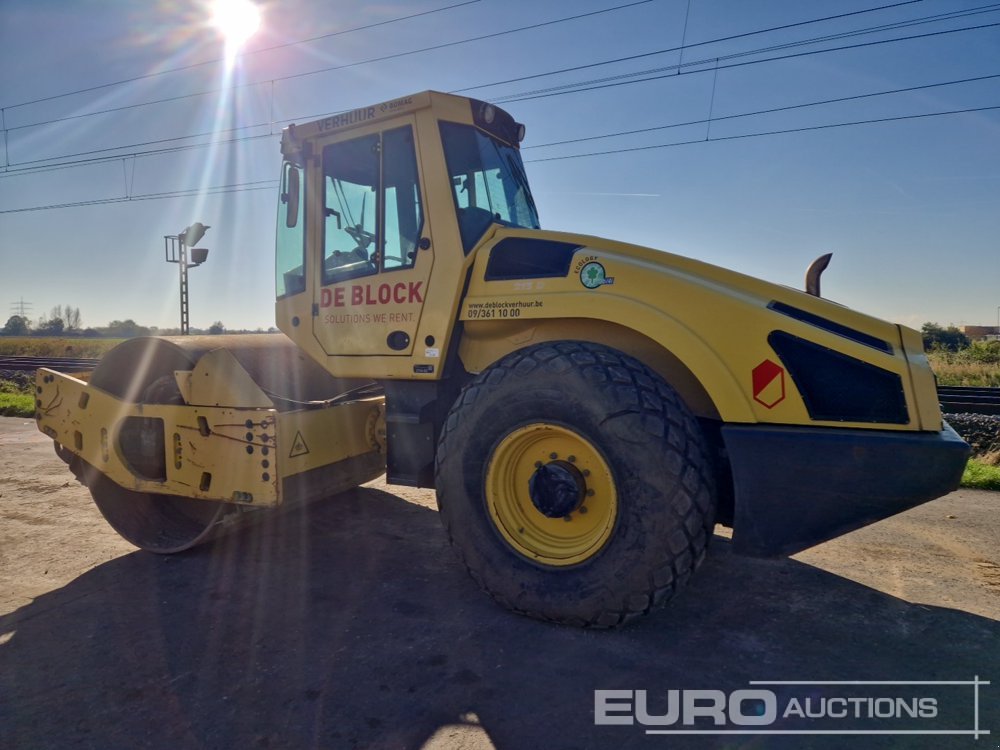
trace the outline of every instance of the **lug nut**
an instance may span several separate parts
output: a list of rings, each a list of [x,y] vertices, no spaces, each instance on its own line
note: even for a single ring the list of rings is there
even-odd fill
[[[549,454],[549,458],[553,460],[557,459],[558,458],[558,454],[555,452],[553,452]]]
[[[582,506],[578,508],[578,512],[582,514],[584,514],[588,512],[588,508],[586,506]]]
[[[589,497],[593,497],[595,493],[596,492],[592,489],[588,489],[586,492],[586,496]]]

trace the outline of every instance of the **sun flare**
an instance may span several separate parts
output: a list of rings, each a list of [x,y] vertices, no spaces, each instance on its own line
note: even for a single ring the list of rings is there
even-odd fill
[[[227,57],[231,59],[236,56],[244,43],[258,30],[261,20],[259,8],[250,0],[214,0],[211,6],[211,23],[223,36],[225,40]]]

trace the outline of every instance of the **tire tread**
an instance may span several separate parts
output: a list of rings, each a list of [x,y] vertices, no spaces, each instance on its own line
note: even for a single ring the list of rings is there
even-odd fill
[[[644,584],[620,593],[620,606],[593,612],[589,617],[551,616],[521,607],[503,592],[490,586],[467,559],[449,514],[441,513],[448,539],[474,581],[498,604],[518,614],[555,623],[601,629],[619,627],[667,603],[680,590],[703,559],[714,525],[714,494],[703,436],[696,420],[671,387],[654,371],[630,356],[600,344],[578,341],[562,341],[535,345],[511,353],[486,369],[464,388],[444,425],[437,451],[436,466],[439,476],[453,448],[451,437],[482,390],[495,386],[511,377],[527,377],[540,368],[558,375],[576,367],[586,381],[609,396],[608,400],[623,407],[606,417],[605,424],[614,420],[628,421],[630,435],[636,425],[641,433],[634,440],[667,439],[679,461],[674,467],[656,467],[676,476],[673,495],[665,505],[676,517],[675,532],[660,545],[661,557],[650,569]],[[449,482],[438,481],[438,503],[443,508],[462,499],[449,497]]]

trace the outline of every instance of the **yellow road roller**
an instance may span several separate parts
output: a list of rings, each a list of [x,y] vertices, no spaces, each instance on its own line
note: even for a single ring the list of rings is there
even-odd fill
[[[818,292],[824,258],[812,266],[803,292],[677,255],[596,237],[542,230],[518,147],[526,129],[498,106],[465,97],[424,92],[287,128],[283,133],[276,245],[276,334],[132,339],[109,351],[88,380],[43,369],[37,374],[37,423],[90,492],[109,523],[131,543],[156,553],[180,552],[238,524],[248,513],[338,493],[386,473],[388,483],[435,489],[446,534],[477,583],[505,608],[540,619],[589,627],[618,626],[670,600],[699,565],[717,522],[732,527],[734,552],[760,556],[790,554],[940,496],[958,486],[969,448],[942,420],[933,377],[918,333],[827,301]]]

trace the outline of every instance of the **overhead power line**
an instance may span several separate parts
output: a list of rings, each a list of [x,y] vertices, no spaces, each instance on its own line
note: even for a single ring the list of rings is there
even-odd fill
[[[482,0],[466,0],[455,4],[363,25],[339,30],[333,32],[262,48],[246,51],[236,55],[236,60],[272,51],[388,25],[477,3]],[[48,96],[5,106],[3,110],[8,110],[108,88],[192,69],[224,61],[227,58],[213,58],[213,59],[162,70]]]
[[[728,136],[709,137],[672,143],[614,149],[602,151],[526,160],[527,164],[660,149],[760,137],[901,121],[1000,110],[1000,105],[988,106],[854,121],[774,130]],[[257,181],[202,189],[196,188],[158,193],[142,194],[130,197],[121,197],[1,210],[0,214],[11,214],[54,209],[173,198],[200,195],[212,195],[270,189],[276,189],[279,181]]]
[[[973,78],[927,84],[916,86],[857,95],[813,102],[772,109],[693,121],[652,127],[635,131],[625,131],[617,133],[604,134],[568,141],[546,144],[536,147],[557,145],[570,142],[579,142],[619,136],[640,132],[678,127],[687,124],[697,124],[745,117],[838,102],[917,90],[927,88],[965,83],[997,77],[990,75]],[[51,164],[31,168],[31,170],[14,170],[14,172],[29,173],[59,169],[90,163],[121,161],[125,162],[129,158],[135,159],[139,156],[174,152],[223,144],[230,144],[243,141],[277,136],[269,134],[239,137],[228,139],[217,139],[204,143],[180,145],[129,154],[119,154],[88,159],[83,159],[73,163]],[[716,138],[711,140],[725,140],[762,135],[791,132],[828,127],[837,127],[874,122],[887,122],[896,119],[910,119],[947,114],[955,114],[965,111],[983,111],[992,107],[919,115],[906,116],[899,118],[884,118],[880,120],[862,121],[851,123],[837,123],[830,125],[772,131],[734,136],[726,138]],[[95,201],[83,201],[70,204],[58,204],[59,208],[71,205],[93,205],[111,202],[123,202],[129,200],[148,200],[171,197],[179,197],[193,195],[199,192],[195,189],[158,194],[148,194],[109,199],[99,199]],[[877,41],[860,45],[851,45],[851,47],[897,42],[908,39],[982,28],[999,25],[997,23],[977,26],[910,36]],[[821,50],[813,50],[808,52],[740,63],[741,66],[791,57],[835,51],[841,48],[829,48]],[[207,132],[131,145],[127,147],[145,146],[143,145],[173,142],[211,135]],[[616,153],[636,149],[614,149],[603,152],[595,152],[591,154],[578,154],[559,157],[540,158],[531,161],[544,161],[568,158],[577,158],[604,153]],[[41,210],[49,207],[33,207],[25,209],[16,209],[0,211],[0,213],[14,213],[26,210]],[[229,129],[221,132],[232,132],[248,128],[265,126],[270,123],[260,123],[255,125]],[[82,152],[82,154],[91,154],[111,150],[120,151],[124,146],[90,152]],[[639,147],[639,149],[660,148],[681,144],[660,144],[655,146]],[[239,186],[233,189],[245,190],[250,188]],[[699,46],[705,43],[699,42],[689,46]],[[57,157],[52,157],[41,161],[51,161]],[[12,172],[4,176],[15,176]],[[702,70],[690,72],[708,72]],[[899,23],[914,23],[911,21]],[[701,140],[692,142],[705,142]],[[260,187],[253,189],[265,189]],[[52,207],[57,207],[54,203]]]
[[[64,208],[92,206],[173,198],[212,195],[263,190],[275,190],[279,184],[277,180],[266,180],[215,186],[204,188],[194,188],[154,193],[149,193],[109,198],[97,199],[0,210],[0,214],[12,214]]]
[[[544,77],[570,72],[651,57],[674,52],[684,52],[698,47],[745,38],[752,36],[768,33],[870,13],[923,2],[923,0],[907,0],[903,2],[898,2],[841,14],[824,16],[790,24],[786,24],[692,43],[685,43],[679,46],[611,59],[599,62],[578,65],[546,72],[517,77],[453,90],[452,93],[463,93],[469,91]]]
[[[795,46],[802,46],[803,42],[746,52],[682,63],[635,73],[622,74],[604,79],[579,82],[551,88],[493,98],[494,103],[517,102],[581,92],[592,91],[674,77],[685,73],[684,69],[700,67],[696,70],[686,71],[687,74],[711,72],[826,53],[858,49],[892,43],[998,27],[999,22],[938,31],[826,48],[719,65],[719,61],[760,54],[767,51]],[[634,78],[634,76],[664,72],[673,71],[662,75],[651,75],[645,78]],[[859,35],[852,32],[849,36]]]
[[[727,136],[707,136],[703,138],[671,143],[619,148],[602,151],[541,158],[526,160],[526,163],[536,163],[651,150],[705,143],[712,143],[758,137],[788,134],[845,127],[912,120],[943,116],[1000,110],[1000,105],[987,106],[917,114],[887,117],[773,130]]]
[[[505,30],[402,52],[394,53],[324,68],[278,77],[263,81],[227,87],[221,87],[193,93],[164,98],[45,120],[6,128],[7,132],[28,128],[68,121],[97,115],[106,114],[215,94],[277,83],[344,69],[410,56],[513,34],[623,10],[650,3],[654,0],[636,0],[629,3]]]
[[[133,158],[162,153],[169,153],[202,147],[207,144],[193,144],[165,149],[154,149],[110,156],[64,162],[51,163],[60,159],[69,159],[131,148],[202,137],[207,134],[194,134],[189,135],[74,153],[27,161],[13,162],[0,173],[0,177],[13,176],[56,167],[112,161],[125,157]],[[893,43],[935,36],[996,27],[1000,22],[899,37],[836,47],[826,48],[733,63],[683,72],[687,75],[709,72],[831,52]],[[621,80],[580,88],[550,91],[534,94],[513,95],[492,99],[496,102],[531,100],[579,92],[599,90],[604,88],[676,77],[677,72],[667,75],[660,75],[639,79]],[[223,143],[230,144],[269,136],[252,135],[223,140],[215,140],[207,143]],[[274,124],[320,118],[332,113],[323,113],[284,119]],[[219,132],[231,132],[268,126],[273,123],[262,122]],[[702,60],[683,64],[678,67],[705,65],[713,60]],[[758,54],[769,47],[743,53],[737,53],[733,56]],[[867,33],[867,28],[850,33],[858,34]],[[697,42],[691,46],[698,46],[706,42]],[[673,71],[679,66],[668,66]]]
[[[1000,78],[1000,73],[919,85],[826,99],[729,115],[709,117],[700,119],[583,137],[521,147],[523,151],[624,136],[648,133],[668,129],[719,122],[819,106],[903,93],[907,93],[929,89],[995,79]]]
[[[975,82],[1000,78],[1000,74],[989,75],[944,81],[809,102],[729,115],[711,117],[630,130],[534,145],[523,146],[522,150],[528,150],[649,132],[674,128],[743,118],[830,104]],[[213,140],[201,143],[153,149],[109,156],[80,159],[70,162],[12,171],[6,174],[0,174],[0,178],[20,176],[104,163],[113,163],[146,156],[155,156],[208,147],[280,137],[276,134],[266,134]],[[92,152],[82,152],[78,155],[88,155],[108,150],[161,144],[209,134],[197,134],[190,136],[153,140],[110,149],[103,149]],[[260,123],[249,127],[260,127],[268,123]],[[243,129],[235,127],[232,131]]]
[[[14,168],[0,174],[0,178],[30,174],[66,167],[105,162],[113,162],[126,157],[130,158],[189,150],[217,144],[228,144],[272,137],[280,137],[280,133],[270,133],[242,136],[229,139],[216,139],[199,143],[166,148],[115,154],[101,157],[95,155],[128,149],[181,141],[267,126],[268,122],[250,125],[138,142],[116,146],[77,152],[61,156],[44,158],[13,163]],[[48,164],[54,159],[74,158],[74,161],[60,162],[53,164]],[[75,157],[92,157],[94,158],[75,159]],[[29,165],[42,165],[33,167]]]
[[[271,85],[288,79],[354,67],[407,55],[412,55],[496,36],[514,33],[597,14],[619,10],[652,1],[643,0],[638,2],[492,34],[470,38],[391,55],[347,63],[336,66],[248,84],[244,84],[228,89],[221,88],[163,98],[33,122],[3,129],[8,132],[161,104],[170,103],[220,93],[224,91]],[[460,93],[499,85],[623,62],[691,49],[716,43],[875,12],[918,3],[925,0],[907,0],[843,14],[829,15],[790,24],[785,24],[679,46],[546,72],[452,90],[452,93]],[[846,35],[859,35],[898,26],[940,20],[945,17],[962,17],[987,8],[992,9],[1000,8],[1000,2],[992,5],[930,16],[847,32]],[[812,40],[804,40],[796,44],[806,44],[827,39],[827,37],[818,37]]]

